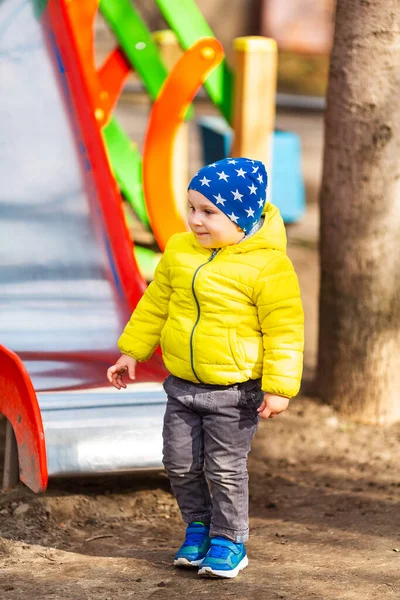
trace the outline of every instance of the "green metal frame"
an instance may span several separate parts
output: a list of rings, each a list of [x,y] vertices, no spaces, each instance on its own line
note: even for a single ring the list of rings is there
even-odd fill
[[[130,0],[100,0],[100,10],[113,31],[119,44],[132,67],[139,75],[151,99],[155,101],[169,72],[163,61],[161,54],[152,34],[149,30]],[[193,111],[190,107],[185,118],[193,118]]]
[[[204,37],[215,37],[203,15],[194,0],[155,0],[166,20],[175,33],[184,51],[195,43],[195,42]],[[224,58],[219,66],[214,69],[205,82],[204,85],[211,99],[220,110],[223,116],[231,123],[232,115],[232,103],[233,75]]]
[[[157,253],[150,249],[136,245],[135,244],[134,250],[136,259],[143,277],[144,277],[146,281],[150,281],[153,279],[155,270],[162,256],[161,252]]]
[[[168,70],[164,64],[158,47],[146,25],[132,4],[130,0],[101,0],[99,8],[114,33],[119,44],[128,60],[140,77],[151,99],[155,101],[168,74]],[[112,167],[122,192],[143,224],[150,228],[142,187],[142,160],[139,152],[116,119],[112,118],[103,131],[106,145]],[[191,118],[194,110],[188,109],[187,118]]]
[[[120,46],[129,62],[139,75],[153,101],[157,98],[159,92],[168,74],[168,70],[163,62],[156,43],[144,22],[130,0],[101,0],[99,6],[102,13],[113,31]]]
[[[168,71],[162,60],[158,48],[144,22],[129,0],[101,0],[99,8],[114,33],[119,44],[129,62],[139,75],[143,82],[152,100],[156,98],[167,75]],[[145,204],[142,182],[142,159],[138,150],[117,120],[113,117],[103,130],[106,145],[112,167],[121,190],[142,223],[149,228],[150,226]]]
[[[142,157],[136,145],[129,137],[116,119],[112,118],[109,122],[103,129],[103,134],[111,165],[117,181],[121,190],[139,219],[146,227],[150,228],[149,220],[146,209],[143,191],[142,180]]]

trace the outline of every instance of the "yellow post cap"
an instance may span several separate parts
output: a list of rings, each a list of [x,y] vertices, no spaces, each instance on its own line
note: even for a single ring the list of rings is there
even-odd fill
[[[168,29],[164,30],[160,30],[152,32],[153,39],[154,39],[156,43],[163,44],[177,44],[178,42],[177,38],[175,34],[172,30]]]
[[[243,36],[245,37],[234,38],[234,49],[238,51],[270,52],[277,52],[277,43],[274,39],[261,36]]]

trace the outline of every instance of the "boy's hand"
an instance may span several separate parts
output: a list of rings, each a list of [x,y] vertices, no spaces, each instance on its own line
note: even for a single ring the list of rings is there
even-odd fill
[[[265,419],[269,418],[273,418],[279,414],[287,409],[289,404],[289,398],[281,396],[268,393],[265,393],[263,401],[261,405],[258,409],[261,418]]]
[[[137,360],[132,357],[125,355],[121,355],[117,362],[107,370],[107,376],[108,380],[112,385],[118,389],[125,388],[127,387],[123,380],[123,376],[127,371],[130,379],[135,380],[135,371],[137,363]]]

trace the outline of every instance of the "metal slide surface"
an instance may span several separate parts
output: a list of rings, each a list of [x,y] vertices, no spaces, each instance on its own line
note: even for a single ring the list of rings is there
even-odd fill
[[[23,360],[37,392],[45,430],[49,474],[114,470],[161,464],[160,431],[166,397],[159,383],[152,384],[144,395],[141,384],[120,395],[114,390],[97,391],[92,387],[105,385],[105,369],[117,356],[116,341],[131,312],[121,285],[94,184],[91,180],[90,166],[78,129],[78,122],[71,117],[71,96],[58,72],[63,66],[57,63],[57,53],[37,17],[38,2],[23,0],[3,0],[0,6],[0,343],[17,353]],[[160,380],[161,370],[155,359],[155,366],[143,367],[140,379]],[[114,442],[114,451],[107,457],[110,448],[105,444],[92,445],[98,431],[104,431]],[[155,439],[155,452],[149,454],[149,448]],[[142,443],[134,443],[140,429]],[[89,462],[85,457],[85,446],[90,456]]]

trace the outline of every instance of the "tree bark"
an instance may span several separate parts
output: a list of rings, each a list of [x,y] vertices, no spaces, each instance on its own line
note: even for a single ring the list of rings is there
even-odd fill
[[[337,0],[334,43],[332,52],[325,127],[325,144],[323,177],[320,197],[321,209],[321,270],[318,390],[323,400],[333,405],[344,415],[359,421],[377,423],[389,423],[400,419],[400,0]]]

